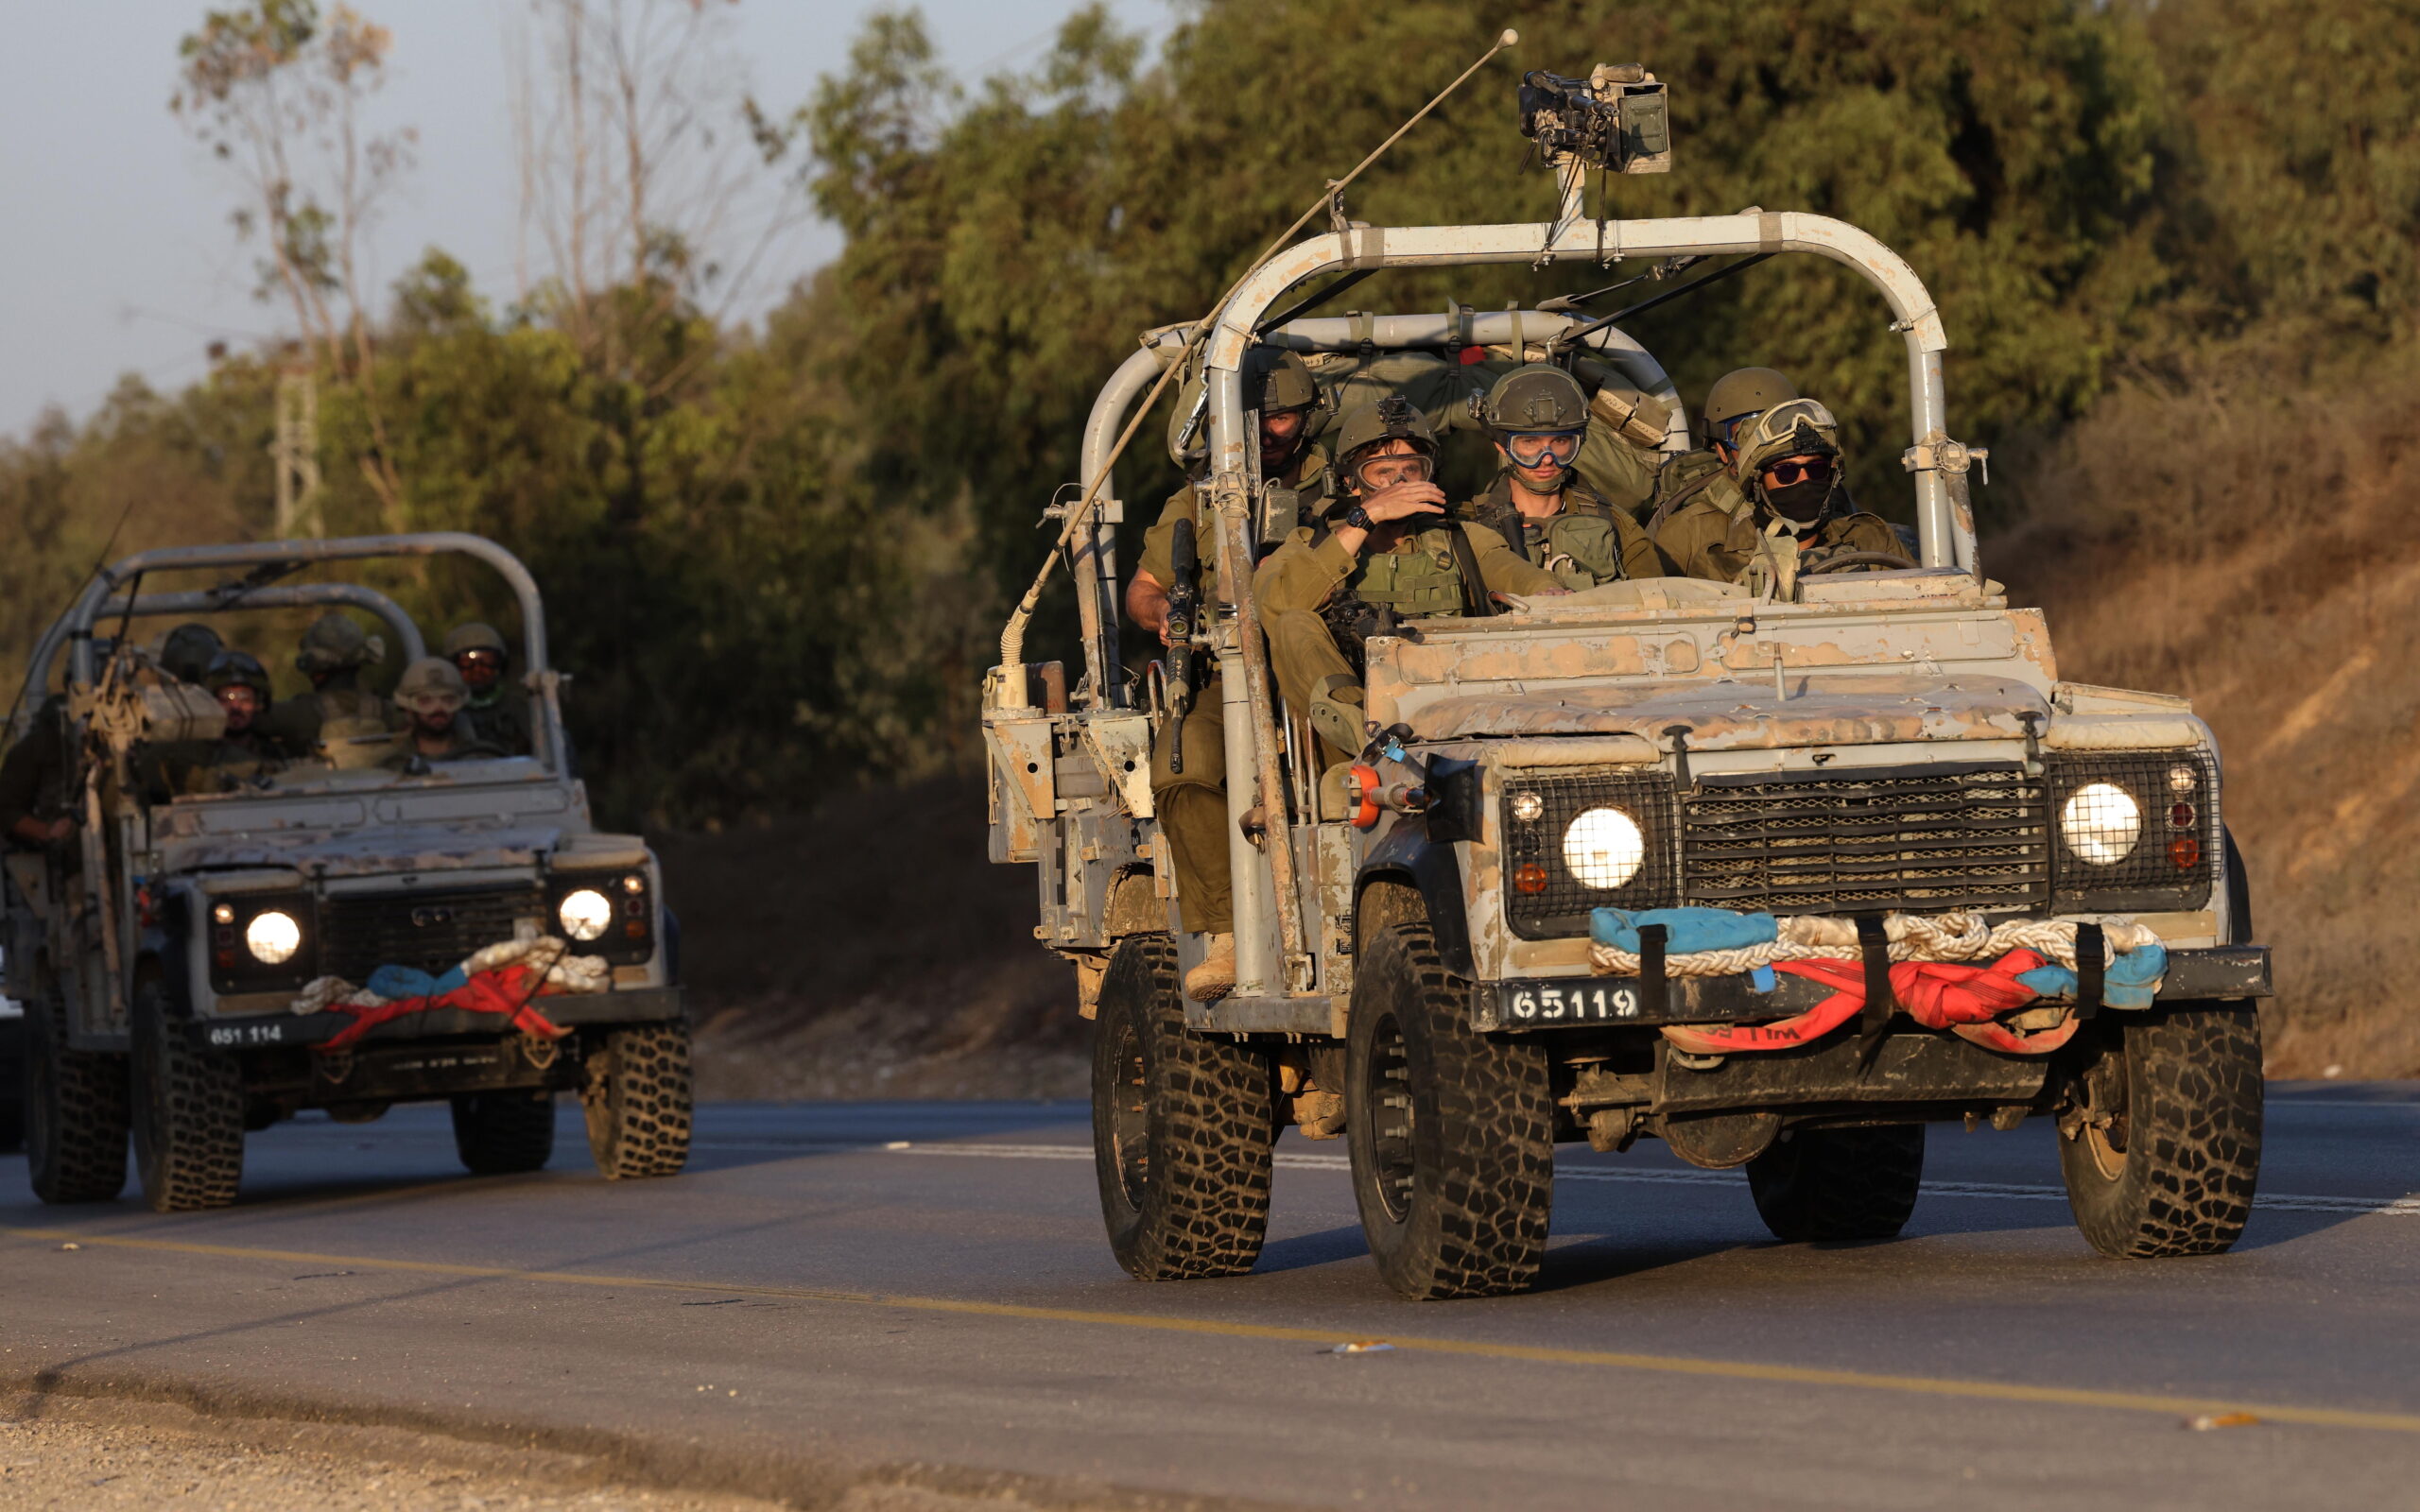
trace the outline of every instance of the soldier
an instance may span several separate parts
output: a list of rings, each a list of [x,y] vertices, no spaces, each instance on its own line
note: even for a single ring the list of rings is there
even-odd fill
[[[291,750],[267,728],[272,705],[269,677],[259,660],[241,650],[226,649],[213,658],[201,681],[216,696],[225,715],[225,731],[216,740],[173,743],[153,753],[172,792],[190,795],[228,791],[240,782],[280,768]]]
[[[1369,628],[1384,614],[1399,619],[1491,613],[1489,594],[1554,595],[1568,592],[1555,575],[1525,558],[1490,527],[1451,520],[1434,476],[1438,442],[1425,419],[1409,403],[1396,399],[1358,407],[1345,417],[1338,441],[1345,506],[1317,525],[1300,528],[1263,563],[1254,578],[1255,594],[1280,691],[1291,708],[1304,713],[1329,750],[1329,763],[1350,760],[1365,744],[1361,679],[1345,648],[1357,653]]]
[[[361,669],[384,661],[384,639],[366,634],[352,618],[333,610],[313,622],[301,640],[294,665],[312,682],[312,693],[280,703],[271,730],[299,748],[381,736],[392,729],[387,701],[358,687]]]
[[[466,622],[450,630],[443,644],[443,657],[457,668],[467,690],[467,713],[480,739],[508,754],[526,755],[532,751],[530,709],[527,690],[506,677],[510,662],[509,646],[499,631],[484,622]]]
[[[1727,548],[1731,522],[1748,512],[1749,505],[1733,470],[1737,455],[1730,444],[1734,428],[1765,410],[1800,397],[1789,378],[1771,368],[1745,368],[1727,373],[1711,387],[1700,415],[1705,447],[1674,459],[1666,470],[1661,496],[1647,524],[1650,532],[1682,575],[1719,581],[1733,581],[1748,563],[1745,551]]]
[[[455,664],[441,658],[424,658],[411,663],[399,682],[393,700],[409,719],[404,747],[382,765],[406,770],[415,760],[428,764],[507,754],[461,716],[470,693]]]
[[[1208,684],[1197,693],[1180,730],[1173,721],[1162,729],[1153,758],[1153,790],[1161,834],[1168,846],[1184,928],[1212,936],[1212,962],[1186,974],[1186,990],[1198,1001],[1220,995],[1233,984],[1230,860],[1227,844],[1222,687],[1213,668]],[[1242,370],[1246,401],[1258,410],[1263,477],[1295,492],[1308,513],[1326,490],[1327,458],[1310,438],[1322,400],[1306,366],[1292,352],[1264,346],[1251,349]],[[1169,588],[1174,585],[1173,542],[1179,521],[1194,524],[1200,567],[1197,602],[1205,607],[1219,603],[1217,517],[1203,503],[1197,480],[1173,494],[1145,539],[1144,553],[1125,595],[1128,614],[1136,624],[1165,639]],[[1171,755],[1181,744],[1183,772],[1171,771]],[[1179,426],[1190,416],[1190,404],[1181,400]]]
[[[163,639],[158,659],[163,669],[181,681],[200,684],[212,661],[224,647],[222,639],[214,627],[200,622],[187,622],[169,630]]]
[[[0,762],[0,826],[10,845],[39,850],[62,843],[72,836],[78,822],[74,796],[68,789],[65,746],[65,700],[54,694],[41,704],[25,736],[14,744]]]
[[[1669,575],[1674,568],[1630,514],[1580,480],[1575,467],[1589,429],[1589,407],[1579,382],[1557,367],[1533,362],[1502,376],[1475,409],[1495,445],[1504,471],[1491,490],[1465,505],[1461,514],[1496,532],[1524,559],[1545,567],[1569,589],[1586,589],[1607,581]]]
[[[1911,549],[1894,526],[1876,515],[1857,509],[1847,491],[1836,420],[1827,408],[1813,399],[1794,399],[1737,421],[1730,428],[1731,468],[1742,484],[1750,508],[1729,522],[1719,545],[1707,553],[1719,560],[1742,562],[1733,579],[1784,598],[1792,597],[1799,577],[1824,569],[1913,567]],[[1855,556],[1876,557],[1872,561],[1843,562]]]

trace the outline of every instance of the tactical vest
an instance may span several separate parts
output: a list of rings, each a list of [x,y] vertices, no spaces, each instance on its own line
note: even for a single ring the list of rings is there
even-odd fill
[[[1471,614],[1480,611],[1467,590],[1456,548],[1459,523],[1424,530],[1411,538],[1409,551],[1366,554],[1321,610],[1338,646],[1357,677],[1366,674],[1366,639],[1383,629],[1387,621]],[[1314,531],[1311,542],[1315,547],[1327,532],[1324,524]]]
[[[1555,565],[1558,558],[1565,558],[1591,581],[1574,586],[1585,587],[1627,577],[1620,538],[1614,517],[1616,507],[1574,479],[1565,486],[1563,507],[1556,515],[1534,523],[1512,503],[1510,482],[1504,479],[1472,504],[1470,518],[1500,534],[1518,556],[1562,576],[1564,570]]]

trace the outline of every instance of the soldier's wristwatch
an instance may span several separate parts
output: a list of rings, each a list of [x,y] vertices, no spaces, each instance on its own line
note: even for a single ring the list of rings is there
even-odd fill
[[[1370,516],[1360,503],[1357,502],[1347,508],[1342,517],[1342,524],[1367,532],[1374,529],[1376,522]]]

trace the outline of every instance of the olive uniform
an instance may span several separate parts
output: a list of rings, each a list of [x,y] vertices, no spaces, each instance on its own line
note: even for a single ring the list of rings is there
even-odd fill
[[[0,760],[0,835],[11,846],[24,847],[26,843],[13,833],[18,821],[28,817],[46,825],[61,817],[78,817],[75,797],[70,791],[66,747],[64,696],[51,695],[43,701],[24,736]]]
[[[1859,510],[1829,516],[1804,538],[1796,538],[1776,519],[1760,527],[1753,512],[1727,513],[1703,498],[1686,505],[1668,521],[1657,541],[1688,576],[1733,583],[1762,558],[1787,582],[1830,557],[1852,552],[1879,552],[1906,556],[1907,546],[1893,525],[1878,516]]]
[[[361,670],[384,661],[384,639],[365,634],[352,618],[333,610],[314,622],[303,634],[294,663],[312,681],[312,691],[279,702],[261,724],[272,736],[302,751],[326,745],[341,765],[358,742],[380,743],[394,728],[388,700],[358,686]]]
[[[1791,397],[1742,416],[1735,429],[1736,472],[1746,507],[1733,513],[1704,496],[1692,500],[1671,515],[1657,537],[1660,544],[1693,576],[1745,584],[1784,598],[1794,597],[1798,578],[1837,558],[1859,552],[1909,557],[1909,548],[1893,526],[1876,515],[1857,509],[1844,486],[1836,420],[1818,401]],[[1793,455],[1827,459],[1829,467],[1820,479],[1771,489],[1760,478],[1777,462]]]
[[[399,681],[393,702],[409,716],[416,698],[431,696],[451,700],[455,715],[440,749],[432,752],[420,749],[418,730],[406,728],[398,749],[379,763],[389,770],[409,770],[415,761],[433,763],[503,756],[509,754],[465,716],[469,690],[452,661],[431,657],[413,662]]]
[[[451,630],[443,644],[442,656],[452,663],[465,651],[480,649],[493,651],[506,658],[506,672],[485,689],[469,691],[464,712],[480,740],[504,754],[527,755],[534,752],[532,713],[527,690],[510,674],[510,648],[499,631],[481,622],[467,622]]]
[[[1564,486],[1557,513],[1542,517],[1522,515],[1513,504],[1509,475],[1458,511],[1462,519],[1492,530],[1526,560],[1548,569],[1564,587],[1581,591],[1609,581],[1671,575],[1674,566],[1630,514],[1577,480]]]
[[[190,796],[233,791],[243,783],[284,768],[295,749],[268,727],[272,710],[268,671],[247,652],[230,649],[214,657],[202,682],[212,693],[238,684],[253,688],[259,706],[248,729],[224,732],[214,740],[172,742],[154,748],[152,755],[159,777],[172,795]]]

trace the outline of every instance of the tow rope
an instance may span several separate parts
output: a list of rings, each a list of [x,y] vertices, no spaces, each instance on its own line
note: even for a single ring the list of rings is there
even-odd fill
[[[2019,949],[1988,967],[1948,962],[1901,962],[1890,967],[1890,989],[1899,1005],[1919,1025],[1948,1030],[1973,1042],[2004,1053],[2039,1056],[2057,1049],[2072,1038],[2079,1021],[2071,1013],[2056,1027],[2028,1035],[1996,1022],[1999,1015],[2036,1000],[2038,993],[2019,977],[2046,964],[2035,952]],[[1700,1054],[1725,1054],[1783,1049],[1811,1042],[1860,1015],[1867,1003],[1864,964],[1847,960],[1804,960],[1777,963],[1775,970],[1833,987],[1833,996],[1799,1015],[1769,1024],[1663,1026],[1663,1037],[1682,1049]]]
[[[503,1017],[519,1032],[552,1040],[568,1034],[531,1004],[538,997],[600,992],[610,985],[610,966],[602,957],[571,955],[569,943],[554,936],[527,934],[484,947],[441,975],[393,964],[380,966],[361,988],[333,975],[313,980],[288,1006],[298,1015],[335,1010],[354,1021],[316,1048],[323,1053],[344,1048],[385,1022],[438,1009],[454,1009]]]
[[[334,1051],[354,1042],[382,1022],[446,1007],[507,1017],[514,1030],[547,1039],[560,1039],[569,1031],[553,1023],[530,1003],[535,996],[547,995],[547,986],[529,966],[514,965],[469,975],[461,985],[439,993],[365,1003],[333,999],[325,1007],[350,1015],[354,1022],[320,1045],[321,1051]]]

